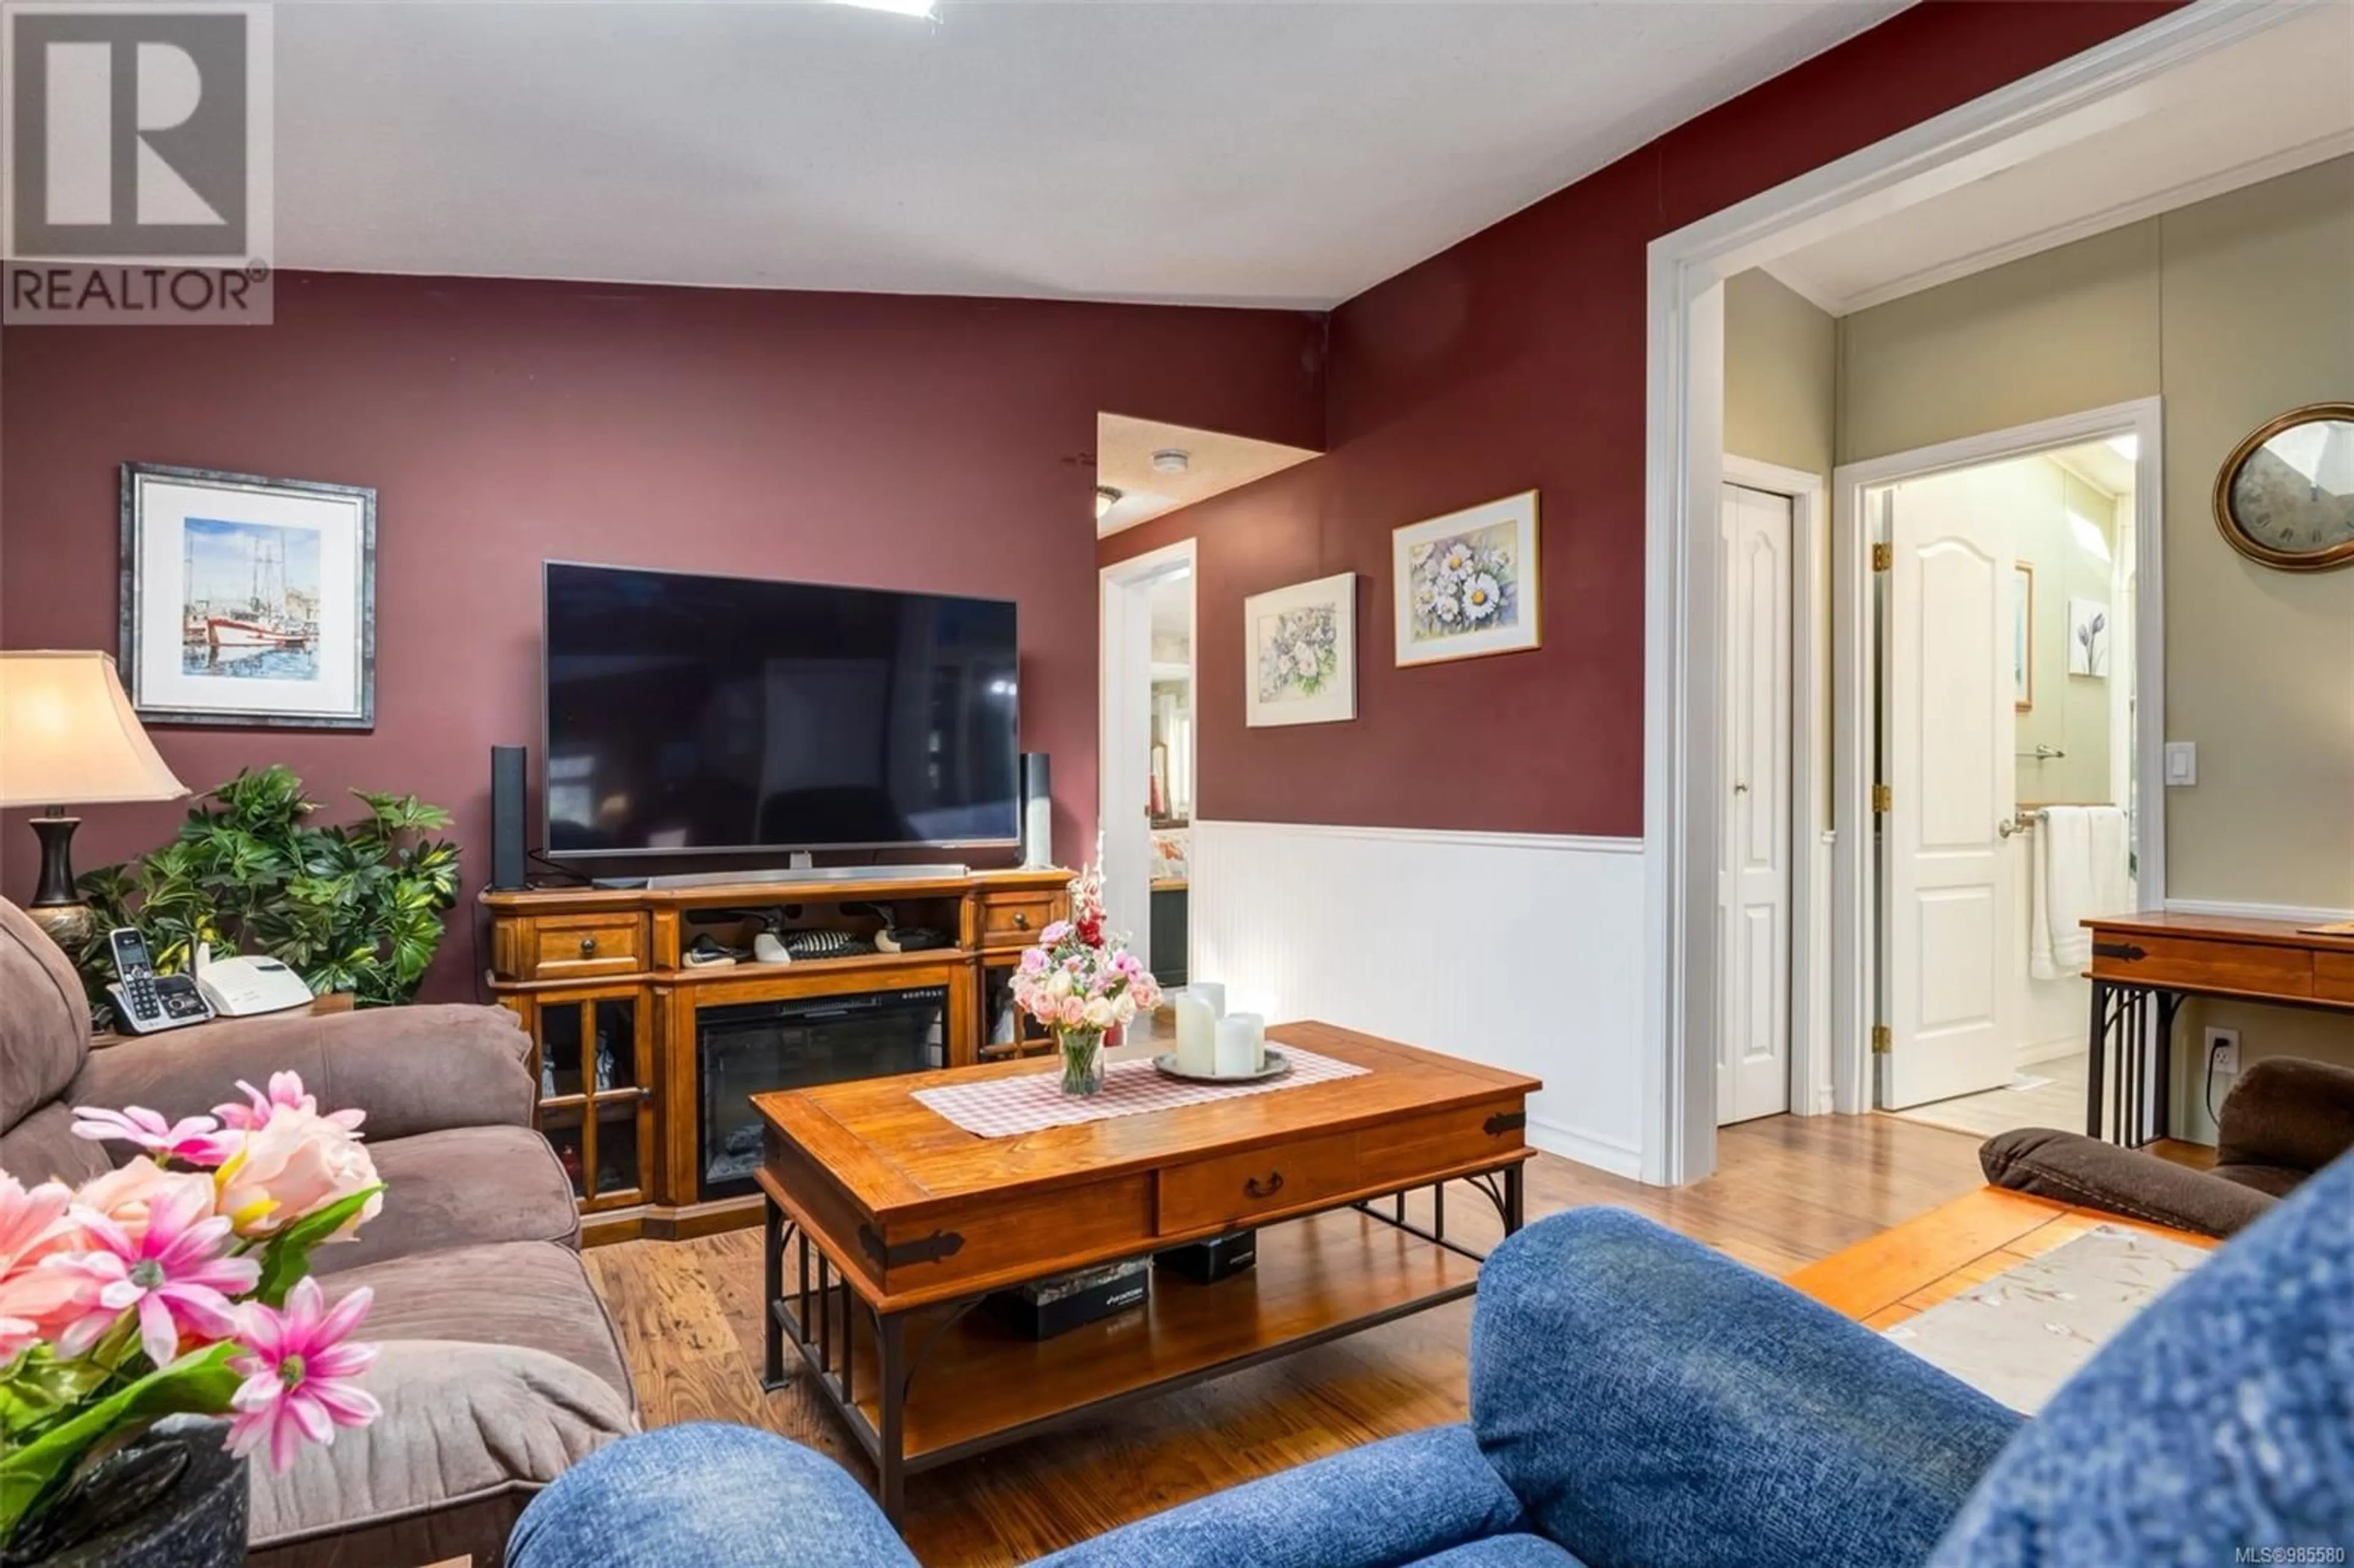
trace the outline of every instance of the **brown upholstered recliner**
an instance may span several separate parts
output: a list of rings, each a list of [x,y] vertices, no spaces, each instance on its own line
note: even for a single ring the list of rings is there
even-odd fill
[[[1988,1181],[1998,1186],[2219,1237],[2230,1235],[2262,1215],[2279,1199],[2354,1145],[2354,1069],[2310,1060],[2277,1057],[2255,1062],[2240,1079],[2221,1107],[2216,1163],[2211,1171],[2196,1171],[2148,1153],[2054,1129],[2029,1128],[1998,1135],[1981,1147],[1980,1163]]]
[[[91,1050],[85,993],[66,956],[16,906],[0,900],[0,1169],[26,1181],[90,1179],[137,1150],[73,1137],[71,1107],[143,1105],[176,1118],[238,1098],[237,1080],[263,1084],[272,1071],[297,1070],[325,1107],[366,1110],[364,1132],[388,1192],[383,1212],[356,1241],[321,1247],[312,1260],[331,1298],[366,1284],[376,1301],[360,1336],[384,1348],[366,1383],[386,1407],[377,1424],[305,1452],[285,1476],[252,1463],[251,1563],[264,1567],[426,1563],[471,1554],[476,1565],[497,1564],[512,1521],[533,1493],[578,1458],[635,1425],[634,1398],[622,1350],[577,1254],[578,1215],[567,1175],[533,1127],[527,1039],[509,1012],[496,1007],[438,1006],[219,1022]]]

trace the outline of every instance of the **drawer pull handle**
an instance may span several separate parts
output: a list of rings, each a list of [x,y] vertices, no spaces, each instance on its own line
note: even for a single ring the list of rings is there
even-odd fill
[[[584,958],[592,956],[597,950],[597,938],[592,936],[584,936],[579,940],[579,953]]]
[[[1030,923],[1028,915],[1026,911],[1017,910],[1013,914],[1013,924],[1015,928],[1026,930]]]
[[[2094,942],[2092,950],[2095,956],[2115,959],[2129,962],[2138,961],[2147,956],[2145,948],[2133,943]]]
[[[1278,1170],[1264,1182],[1255,1176],[1246,1180],[1246,1192],[1251,1198],[1260,1200],[1271,1198],[1281,1191],[1284,1185],[1284,1177]]]

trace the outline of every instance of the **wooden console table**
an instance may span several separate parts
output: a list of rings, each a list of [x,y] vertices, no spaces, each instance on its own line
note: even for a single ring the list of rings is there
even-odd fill
[[[532,1035],[535,1080],[553,1057],[556,1093],[542,1092],[535,1117],[573,1172],[588,1242],[690,1236],[758,1223],[759,1192],[704,1199],[699,1161],[698,1010],[896,990],[938,988],[947,993],[942,1045],[949,1066],[1051,1051],[1052,1041],[1017,1012],[1013,1041],[992,1044],[991,1024],[1023,950],[1053,921],[1067,916],[1069,872],[1050,868],[976,871],[955,875],[846,880],[771,877],[719,885],[625,890],[569,886],[482,893],[492,942],[488,988]],[[791,927],[870,935],[880,922],[865,906],[889,905],[899,925],[932,927],[950,938],[945,948],[707,968],[685,964],[698,916],[738,910],[792,910]],[[611,1071],[598,1070],[599,1045],[608,1047]]]
[[[2354,937],[2315,935],[2293,922],[2152,912],[2086,920],[2093,936],[2086,1135],[2104,1136],[2104,1087],[2106,1081],[2116,1142],[2137,1144],[2145,1109],[2153,1111],[2159,1137],[2168,1136],[2173,1025],[2183,1001],[2192,997],[2233,999],[2354,1013]],[[2154,1063],[2130,1046],[2140,1037],[2154,1041]],[[2106,1066],[2114,1051],[2115,1073]]]
[[[1461,1181],[1495,1207],[1508,1234],[1522,1223],[1525,1101],[1537,1081],[1318,1023],[1276,1029],[1274,1038],[1370,1068],[1366,1074],[1283,1090],[986,1139],[966,1131],[909,1097],[948,1075],[884,1078],[755,1097],[768,1130],[760,1184],[767,1195],[765,1386],[781,1385],[788,1340],[806,1364],[806,1374],[876,1466],[884,1511],[897,1521],[906,1478],[1096,1410],[1235,1371],[1470,1295],[1483,1256],[1447,1232],[1446,1183]],[[1206,1286],[1157,1271],[1148,1304],[1036,1343],[970,1316],[990,1292],[1246,1228],[1259,1230],[1256,1266]],[[953,1075],[1037,1073],[1040,1065],[1006,1064]],[[1405,1192],[1431,1188],[1429,1208],[1408,1214]]]

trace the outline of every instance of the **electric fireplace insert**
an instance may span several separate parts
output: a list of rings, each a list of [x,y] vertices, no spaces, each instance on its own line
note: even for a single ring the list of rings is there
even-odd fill
[[[754,1094],[832,1082],[921,1071],[946,1066],[947,988],[934,986],[697,1009],[700,1096],[698,1138],[700,1197],[705,1201],[752,1192],[763,1150],[763,1125],[749,1101]]]

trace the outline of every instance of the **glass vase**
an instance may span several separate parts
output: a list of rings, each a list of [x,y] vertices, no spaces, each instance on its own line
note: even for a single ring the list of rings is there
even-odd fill
[[[1062,1065],[1061,1092],[1069,1097],[1091,1097],[1100,1092],[1104,1083],[1104,1066],[1102,1059],[1103,1031],[1092,1029],[1070,1029],[1055,1031]]]

